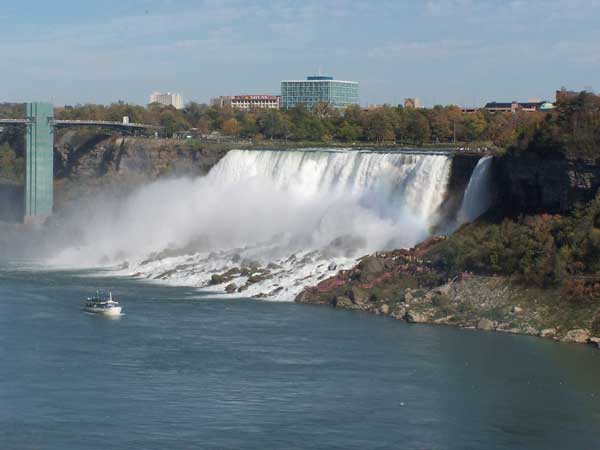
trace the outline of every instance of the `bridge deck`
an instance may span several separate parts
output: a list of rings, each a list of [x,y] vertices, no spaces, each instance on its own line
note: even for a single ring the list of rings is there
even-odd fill
[[[87,126],[110,127],[114,127],[126,129],[160,129],[160,127],[138,123],[129,123],[108,121],[90,120],[49,120],[49,126]],[[23,119],[6,119],[0,118],[0,125],[29,125],[34,122],[29,118]]]
[[[54,120],[49,123],[55,126],[99,126],[118,127],[128,129],[160,129],[156,126],[138,123],[129,123],[108,121],[90,120]]]
[[[21,124],[26,125],[28,124],[32,124],[32,121],[29,119],[4,119],[0,118],[0,125],[6,125]]]

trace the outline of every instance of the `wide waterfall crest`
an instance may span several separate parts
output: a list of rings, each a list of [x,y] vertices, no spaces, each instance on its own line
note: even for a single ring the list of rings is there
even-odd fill
[[[304,286],[315,284],[329,272],[352,266],[358,257],[373,251],[411,246],[427,237],[438,220],[437,213],[445,198],[452,158],[443,154],[305,150],[288,151],[231,150],[204,178],[158,181],[142,188],[118,205],[90,211],[82,231],[82,244],[63,252],[55,261],[62,263],[94,266],[99,264],[122,265],[124,274],[133,274],[176,284],[192,285],[247,296],[254,295],[291,300]]]
[[[493,156],[489,155],[482,158],[477,162],[465,191],[461,207],[457,215],[457,219],[458,225],[474,221],[489,209],[493,201],[493,194],[491,174],[491,170],[493,162]]]
[[[393,153],[377,153],[362,151],[260,151],[232,150],[208,175],[217,184],[234,184],[253,178],[267,180],[274,190],[287,191],[294,195],[307,199],[326,194],[343,197],[358,197],[365,196],[374,203],[369,206],[404,206],[425,221],[431,220],[443,200],[451,163],[451,159],[444,155],[436,155]]]

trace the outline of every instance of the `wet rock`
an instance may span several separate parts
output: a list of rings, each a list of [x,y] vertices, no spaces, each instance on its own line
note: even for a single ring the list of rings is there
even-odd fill
[[[236,267],[234,267],[223,274],[224,277],[232,277],[237,275],[240,273],[240,269]]]
[[[562,340],[564,342],[581,343],[585,343],[590,338],[590,334],[588,330],[584,329],[574,329],[576,330],[571,330],[566,333]]]
[[[280,265],[272,262],[271,262],[267,265],[267,269],[274,270],[279,270],[283,268],[284,267]]]
[[[360,289],[354,286],[353,286],[349,292],[347,293],[349,298],[356,304],[359,305],[363,305],[368,302],[369,298],[367,294]]]
[[[488,319],[484,318],[482,318],[477,322],[476,329],[488,331],[494,330],[495,326],[494,327],[494,322]]]
[[[217,274],[213,274],[209,283],[211,285],[216,285],[224,283],[224,282],[228,280],[223,275]]]
[[[237,285],[234,283],[229,283],[225,288],[225,292],[230,293],[234,293],[237,289]]]
[[[540,332],[540,337],[548,338],[556,336],[557,332],[557,329],[555,328],[545,328],[547,329],[542,329]]]
[[[272,290],[269,294],[269,296],[273,296],[278,294],[282,292],[284,289],[284,288],[280,286]]]
[[[332,300],[331,304],[336,308],[352,308],[355,306],[354,305],[351,299],[345,296],[335,296]]]
[[[403,306],[399,306],[396,310],[391,313],[391,317],[393,317],[398,320],[404,320],[406,313],[407,309]]]
[[[233,268],[221,274],[213,274],[209,283],[211,285],[215,285],[227,283],[240,274],[239,268]]]
[[[594,346],[595,348],[600,349],[600,337],[591,337],[588,339],[588,343]]]
[[[337,264],[335,262],[331,262],[328,267],[328,270],[331,271],[335,271],[337,268]]]
[[[415,311],[408,310],[405,314],[404,319],[409,323],[423,323],[427,321],[427,316],[423,314],[419,313]]]
[[[261,282],[268,278],[268,274],[253,274],[248,277],[247,284],[253,284]]]

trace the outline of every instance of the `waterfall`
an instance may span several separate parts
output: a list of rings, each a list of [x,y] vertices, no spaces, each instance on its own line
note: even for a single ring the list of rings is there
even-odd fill
[[[355,151],[258,151],[233,150],[208,174],[213,183],[231,185],[255,178],[266,181],[275,190],[289,192],[291,196],[307,199],[325,196],[357,199],[373,202],[367,206],[383,208],[382,213],[392,213],[391,208],[403,206],[426,222],[431,219],[443,200],[451,162],[448,156],[435,154],[379,153]]]
[[[493,195],[491,175],[491,170],[493,162],[493,156],[485,156],[479,160],[472,174],[464,194],[463,200],[459,211],[457,215],[457,221],[458,225],[473,221],[488,210],[493,201]]]
[[[227,284],[243,289],[243,296],[257,295],[290,300],[306,285],[316,284],[328,271],[351,267],[358,257],[373,251],[411,246],[426,238],[438,219],[437,212],[445,197],[453,157],[444,154],[406,153],[382,153],[366,151],[303,150],[289,151],[231,150],[204,178],[158,181],[142,188],[118,204],[94,205],[80,228],[81,242],[60,254],[55,260],[60,263],[81,265],[124,264],[123,274],[134,274],[171,283],[209,288],[222,293]],[[236,276],[214,277],[228,271]]]

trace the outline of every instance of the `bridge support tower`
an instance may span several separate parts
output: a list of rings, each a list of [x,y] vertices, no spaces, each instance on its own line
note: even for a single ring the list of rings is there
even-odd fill
[[[25,191],[25,210],[24,223],[29,224],[43,223],[52,213],[53,205],[53,145],[54,139],[52,122],[54,118],[53,105],[49,103],[36,102],[26,104],[27,116],[30,122],[27,126],[26,137],[26,168]]]

